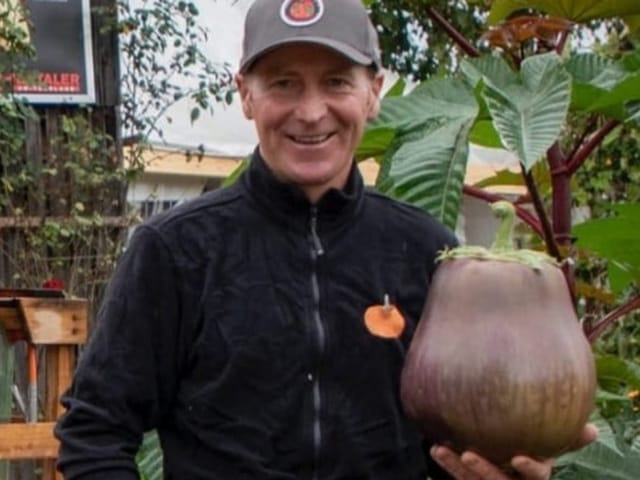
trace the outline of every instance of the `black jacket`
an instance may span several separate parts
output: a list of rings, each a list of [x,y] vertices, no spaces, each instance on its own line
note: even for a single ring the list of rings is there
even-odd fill
[[[456,242],[451,233],[423,211],[365,189],[359,172],[354,168],[345,191],[331,190],[313,207],[297,190],[277,182],[256,153],[249,168],[233,186],[205,194],[156,217],[136,229],[109,286],[91,338],[80,359],[72,387],[61,401],[68,410],[54,430],[61,443],[59,466],[68,480],[91,479],[127,480],[137,478],[134,459],[143,431],[158,428],[165,455],[165,478],[179,480],[308,479],[424,480],[426,472],[425,453],[418,433],[403,415],[398,397],[399,376],[408,344],[423,306],[437,251]],[[406,318],[406,328],[400,339],[382,339],[369,333],[362,318],[367,307],[382,303],[386,293]]]

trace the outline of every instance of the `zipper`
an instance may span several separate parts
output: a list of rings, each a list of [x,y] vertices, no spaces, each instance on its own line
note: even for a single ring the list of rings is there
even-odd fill
[[[313,302],[312,318],[315,343],[317,351],[316,361],[312,378],[312,388],[313,410],[314,410],[312,432],[314,456],[314,466],[312,480],[318,480],[318,471],[320,460],[320,455],[322,444],[322,435],[321,418],[322,398],[320,380],[319,376],[321,359],[324,353],[325,348],[326,336],[325,328],[320,313],[320,291],[317,272],[317,266],[318,258],[325,253],[317,233],[317,208],[312,205],[309,224],[310,234],[310,253],[312,262],[311,277],[312,298]]]

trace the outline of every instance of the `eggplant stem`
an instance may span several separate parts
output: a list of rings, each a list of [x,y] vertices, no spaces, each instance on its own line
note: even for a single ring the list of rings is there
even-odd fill
[[[437,257],[438,261],[454,259],[471,258],[481,260],[488,260],[520,263],[526,265],[535,270],[541,270],[547,264],[558,266],[556,259],[543,252],[526,249],[515,249],[513,245],[513,234],[516,212],[515,206],[511,202],[504,200],[492,202],[491,207],[494,213],[500,220],[495,239],[490,249],[480,246],[467,245],[441,251]]]
[[[491,203],[491,208],[495,216],[500,220],[495,239],[491,247],[491,251],[496,252],[511,250],[513,249],[513,231],[515,220],[515,208],[511,202],[502,200]]]

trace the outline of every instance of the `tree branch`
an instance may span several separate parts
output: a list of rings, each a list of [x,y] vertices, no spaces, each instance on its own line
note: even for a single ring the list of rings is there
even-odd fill
[[[609,325],[619,318],[637,309],[640,309],[640,294],[627,302],[611,311],[587,332],[587,338],[592,344],[598,338]]]
[[[447,35],[468,55],[472,57],[479,57],[480,53],[469,41],[468,39],[457,30],[445,19],[440,14],[433,6],[428,6],[426,12],[428,17],[437,25],[444,30]]]
[[[607,135],[620,124],[620,121],[611,119],[607,121],[573,156],[568,159],[567,164],[567,169],[569,174],[573,174],[586,160],[591,153],[598,147],[606,136]]]
[[[489,204],[500,200],[507,200],[504,196],[492,193],[482,189],[469,185],[463,185],[463,193],[469,196],[487,201]],[[514,205],[518,217],[528,225],[541,237],[543,237],[543,232],[539,221],[529,211],[518,205]]]

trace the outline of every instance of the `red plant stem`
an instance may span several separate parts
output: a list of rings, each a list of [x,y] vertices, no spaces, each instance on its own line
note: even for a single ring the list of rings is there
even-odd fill
[[[564,155],[557,141],[551,146],[547,152],[547,159],[549,166],[551,177],[553,197],[552,214],[553,224],[553,228],[555,239],[559,246],[569,246],[571,243],[571,199],[572,201],[570,186],[571,173],[568,169]]]
[[[622,316],[634,311],[632,310],[640,309],[640,295],[633,298],[629,301],[611,311],[587,332],[587,338],[592,344],[598,338],[609,325]]]
[[[542,228],[543,236],[547,249],[550,255],[557,259],[560,263],[562,260],[562,256],[555,241],[553,230],[551,225],[538,189],[532,174],[529,172],[521,165],[523,176],[535,210],[538,216]]]
[[[472,57],[479,57],[480,53],[469,41],[469,40],[451,25],[436,9],[431,6],[428,6],[426,12],[428,17],[437,25],[444,30],[447,35],[468,55]]]
[[[621,123],[617,120],[608,120],[573,156],[569,158],[566,167],[570,175],[574,173],[586,160],[591,153],[597,148],[608,134]]]
[[[463,185],[463,193],[472,197],[484,200],[490,203],[501,200],[506,200],[502,195],[495,194],[473,186],[467,185]],[[543,232],[539,221],[530,212],[518,205],[514,205],[518,217],[528,225],[541,237],[543,237]]]
[[[598,117],[595,115],[591,115],[585,127],[578,140],[575,144],[572,150],[568,155],[567,158],[570,159],[574,158],[576,154],[583,144],[588,136],[592,134],[596,127]]]
[[[552,217],[554,237],[555,242],[560,252],[568,250],[572,243],[572,227],[571,208],[572,204],[571,181],[571,172],[568,170],[565,157],[557,141],[547,150],[547,161],[550,169],[552,188]],[[562,262],[563,270],[571,296],[575,301],[575,267],[573,262]]]

